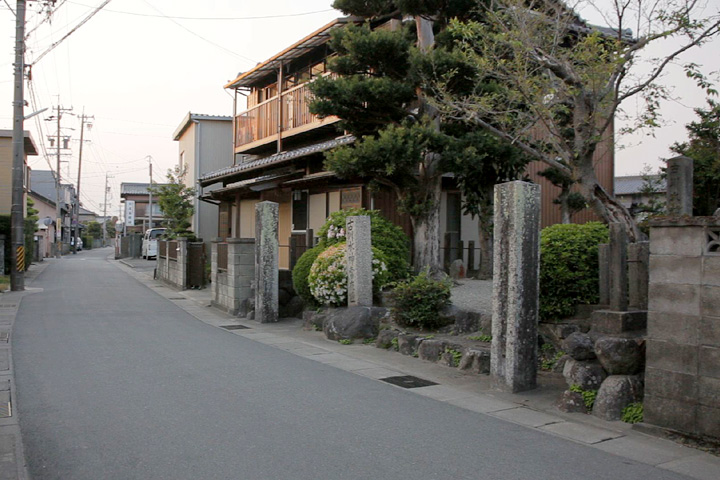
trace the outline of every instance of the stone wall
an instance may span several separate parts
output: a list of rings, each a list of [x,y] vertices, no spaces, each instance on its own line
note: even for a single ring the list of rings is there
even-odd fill
[[[645,398],[645,423],[690,434],[720,438],[720,217],[669,217],[651,223],[649,304]]]
[[[211,301],[212,305],[233,315],[245,316],[249,309],[248,301],[253,295],[252,289],[255,273],[255,239],[227,239],[227,269],[218,268],[218,246],[221,242],[217,240],[212,242],[211,253]]]
[[[187,238],[178,238],[177,240],[169,241],[161,241],[166,244],[166,249],[162,249],[158,244],[158,254],[156,258],[156,278],[176,288],[185,289],[187,285]],[[176,255],[170,255],[170,249],[175,249]],[[164,256],[159,253],[163,251],[167,252]]]

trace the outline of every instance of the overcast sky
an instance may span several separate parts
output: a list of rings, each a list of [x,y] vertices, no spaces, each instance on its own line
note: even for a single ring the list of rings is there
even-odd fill
[[[118,215],[120,182],[149,182],[147,157],[152,156],[154,180],[162,180],[166,171],[177,163],[178,146],[171,136],[188,112],[218,115],[232,115],[232,96],[222,85],[340,15],[330,7],[331,0],[205,0],[113,0],[101,11],[32,67],[32,93],[26,88],[26,99],[36,99],[26,110],[26,115],[38,108],[72,107],[75,114],[85,113],[96,117],[83,152],[82,201],[86,208],[102,214],[103,188],[106,173],[110,175],[109,213]],[[704,95],[677,70],[664,80],[674,87],[678,100],[662,105],[668,126],[655,131],[655,137],[636,137],[622,142],[631,146],[616,153],[616,175],[638,174],[644,164],[659,165],[659,157],[669,157],[668,145],[685,139],[684,124],[694,119],[692,108],[704,105]],[[30,34],[25,63],[30,63],[92,12],[103,0],[58,1],[54,15]],[[15,8],[15,0],[2,0],[0,8],[0,129],[12,129],[12,95],[14,32],[15,19],[7,4]],[[57,163],[46,137],[56,134],[56,123],[43,120],[53,113],[49,110],[24,124],[32,133],[42,153],[42,142],[50,153],[49,159],[42,155],[29,159],[32,169],[46,170]],[[72,153],[64,158],[61,170],[63,181],[77,182],[80,119],[66,114],[62,120],[63,135],[72,135]],[[682,59],[707,65],[707,71],[720,70],[719,41]],[[33,30],[44,17],[35,0],[29,8],[27,31]],[[720,0],[709,0],[710,9],[717,11]]]

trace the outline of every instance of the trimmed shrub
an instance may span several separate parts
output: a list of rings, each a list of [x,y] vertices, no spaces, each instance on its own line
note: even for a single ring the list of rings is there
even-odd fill
[[[401,280],[407,277],[409,270],[409,261],[410,255],[409,240],[401,228],[386,219],[376,210],[354,209],[347,209],[332,213],[317,234],[320,239],[319,245],[329,246],[345,241],[345,229],[347,216],[353,216],[366,215],[371,217],[371,238],[372,246],[382,251],[385,255],[391,281]]]
[[[297,261],[292,272],[292,279],[295,292],[309,305],[317,304],[310,290],[308,283],[308,277],[313,263],[318,256],[326,247],[319,245],[304,252]]]
[[[540,319],[545,320],[559,319],[573,315],[577,304],[594,304],[598,302],[599,294],[598,244],[608,242],[608,230],[606,225],[596,222],[592,222],[581,225],[575,224],[559,224],[542,229],[540,244],[541,251],[540,266]]]
[[[432,279],[425,270],[413,278],[404,281],[398,282],[392,294],[394,302],[391,313],[396,322],[402,326],[415,327],[427,329],[434,329],[444,326],[445,319],[439,315],[440,311],[450,303],[450,295],[451,281],[447,279],[440,281]]]
[[[347,275],[345,262],[346,244],[345,242],[332,245],[319,254],[313,263],[308,278],[308,284],[315,301],[323,305],[342,306],[347,305]],[[390,277],[387,266],[387,257],[378,248],[372,248],[373,253],[372,268],[374,293],[379,292],[381,288],[387,284]]]

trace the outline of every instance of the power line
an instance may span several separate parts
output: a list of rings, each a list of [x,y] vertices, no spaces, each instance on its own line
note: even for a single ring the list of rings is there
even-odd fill
[[[41,59],[77,30],[88,21],[112,0],[105,0],[105,1],[65,35],[61,39],[54,43],[38,57],[34,61],[29,64],[34,65],[38,63]]]
[[[232,51],[228,49],[221,45],[211,41],[184,26],[172,18],[166,15],[154,6],[149,3],[145,0],[143,0],[144,3],[161,14],[165,18],[166,18],[181,28],[185,30],[189,33],[214,46],[219,48],[237,57],[248,61],[254,64],[258,63],[258,61],[242,55]]]
[[[141,13],[106,9],[105,11],[109,13],[115,13],[135,16],[157,18],[163,18],[183,20],[214,21],[229,21],[252,20],[271,19],[278,18],[297,17],[329,12],[335,9],[329,9],[307,12],[287,14],[239,17],[192,17],[176,16],[145,14]],[[88,5],[76,2],[68,2],[76,5],[89,7],[91,5]]]

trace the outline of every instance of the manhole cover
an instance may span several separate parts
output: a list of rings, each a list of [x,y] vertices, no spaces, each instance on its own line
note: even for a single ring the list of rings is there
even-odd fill
[[[438,385],[437,383],[427,380],[423,379],[413,376],[408,375],[406,376],[398,376],[388,377],[380,379],[382,381],[398,386],[409,389],[412,388],[426,387],[427,386]]]
[[[170,297],[167,299],[172,300],[187,300],[186,298],[182,297]]]
[[[17,304],[0,304],[0,308],[12,308],[17,307]]]
[[[251,328],[243,325],[225,325],[220,327],[229,330],[234,330],[247,329]]]

